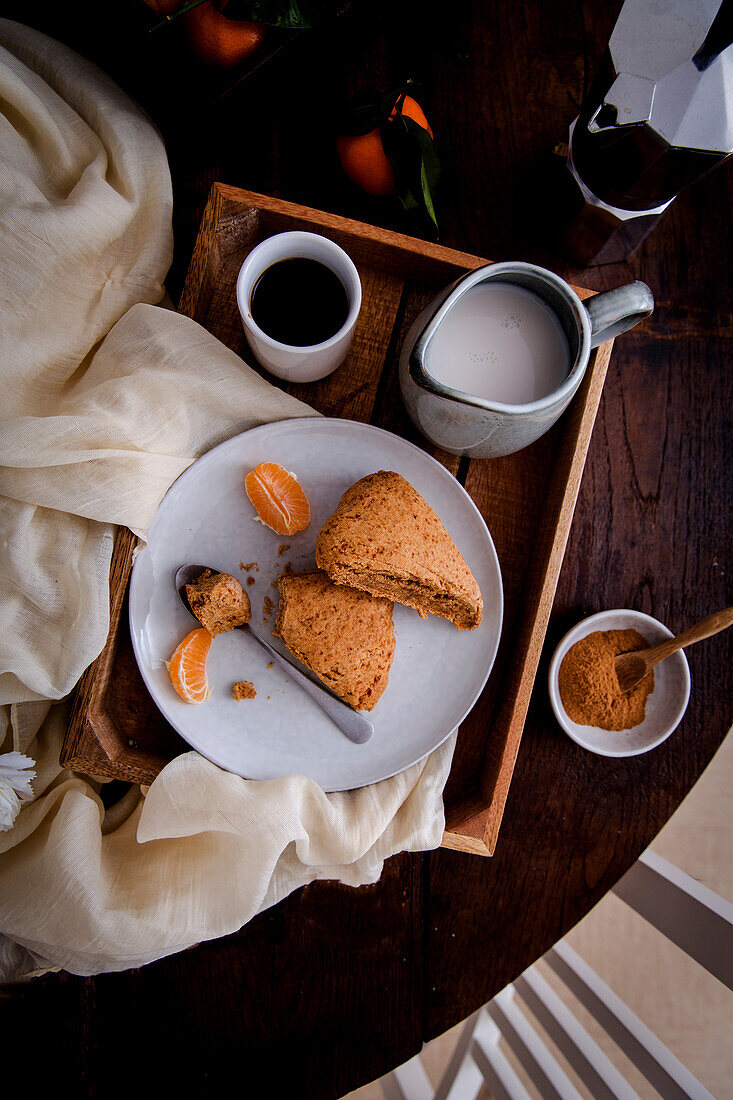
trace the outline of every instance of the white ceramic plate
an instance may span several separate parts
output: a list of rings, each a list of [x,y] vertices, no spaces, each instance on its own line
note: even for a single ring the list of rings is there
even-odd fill
[[[133,647],[145,684],[163,715],[192,747],[223,768],[247,778],[264,779],[299,773],[313,778],[327,791],[352,789],[392,776],[428,754],[448,737],[474,705],[491,671],[500,638],[503,602],[499,563],[488,529],[467,493],[446,469],[420,449],[389,432],[361,423],[338,419],[310,418],[283,421],[253,429],[219,445],[188,468],[168,491],[151,526],[147,546],[137,556],[132,573],[129,607]],[[483,621],[476,631],[459,631],[445,620],[430,616],[424,621],[413,610],[395,604],[396,651],[387,688],[370,715],[375,734],[365,745],[352,744],[278,665],[268,668],[268,655],[244,632],[236,630],[214,638],[206,666],[212,696],[200,705],[185,704],[174,691],[164,662],[196,623],[180,603],[173,584],[174,571],[183,563],[207,564],[236,576],[244,584],[252,602],[252,625],[269,640],[276,618],[278,589],[272,584],[288,561],[295,572],[314,568],[315,537],[347,488],[364,475],[383,469],[399,472],[420,492],[440,517],[477,579],[484,601]],[[279,536],[254,518],[256,514],[244,491],[244,475],[264,460],[276,461],[295,473],[310,499],[311,521],[307,531],[288,537]],[[254,682],[257,698],[238,702],[232,698],[232,684],[240,679]],[[240,564],[256,561],[255,584],[248,586]],[[275,605],[263,623],[265,596]]]
[[[688,662],[682,650],[677,652],[654,668],[654,689],[647,699],[644,720],[632,729],[621,731],[609,731],[597,727],[580,725],[571,720],[563,707],[558,684],[559,669],[567,652],[577,641],[596,631],[635,629],[653,646],[673,637],[672,631],[651,616],[633,610],[615,609],[596,613],[583,620],[568,632],[559,644],[552,658],[548,674],[549,691],[552,708],[559,723],[568,735],[581,746],[599,755],[618,758],[642,754],[658,746],[669,737],[679,724],[685,712],[690,697],[690,676]]]

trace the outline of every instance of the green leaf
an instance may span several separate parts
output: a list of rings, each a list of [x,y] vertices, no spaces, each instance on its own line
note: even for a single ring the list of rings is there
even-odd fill
[[[338,121],[337,130],[339,135],[359,136],[368,133],[379,125],[380,117],[377,104],[372,103],[352,105]]]
[[[316,26],[329,17],[335,15],[346,8],[348,0],[231,0],[226,4],[214,4],[228,19],[258,22],[276,27],[295,30],[306,29]],[[149,30],[155,30],[166,25],[206,0],[191,0],[152,26]]]
[[[432,199],[431,190],[429,185],[425,163],[421,164],[421,186],[423,199],[427,212],[435,227],[437,232],[439,228]]]
[[[340,5],[332,0],[277,0],[231,0],[224,12],[227,16],[259,22],[278,27],[290,29],[306,29],[318,25],[324,18],[338,10]]]
[[[155,31],[167,25],[188,11],[198,6],[207,0],[190,0],[181,6],[175,11],[166,15],[160,20],[151,26],[148,30],[151,32]]]
[[[409,78],[399,87],[391,90],[376,98],[373,91],[353,101],[337,122],[339,134],[355,136],[362,135],[371,131],[386,121],[397,104],[401,104],[407,91],[413,86],[413,81]]]
[[[433,193],[437,187],[440,175],[440,165],[433,140],[427,131],[410,117],[401,116],[408,132],[419,147],[420,153],[420,190],[425,210],[437,231],[439,228],[434,206]]]
[[[395,175],[400,202],[406,211],[421,210],[434,229],[439,230],[434,197],[440,174],[439,158],[433,141],[428,131],[411,118],[399,113],[383,121],[380,131],[385,152]]]

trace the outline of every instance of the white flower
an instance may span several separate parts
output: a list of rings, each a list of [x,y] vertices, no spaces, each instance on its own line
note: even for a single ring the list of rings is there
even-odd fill
[[[35,778],[36,772],[34,767],[35,761],[19,752],[12,752],[0,755],[0,831],[7,831],[12,827],[22,803],[34,799],[30,781]]]

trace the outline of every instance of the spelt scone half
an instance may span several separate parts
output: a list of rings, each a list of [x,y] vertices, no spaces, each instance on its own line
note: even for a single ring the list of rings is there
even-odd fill
[[[277,578],[280,596],[277,620],[273,634],[281,639],[292,654],[315,673],[324,684],[356,710],[372,711],[387,686],[395,648],[395,637],[392,619],[393,603],[385,598],[375,598],[362,591],[333,584],[323,572],[288,573]]]
[[[431,613],[447,619],[459,629],[475,629],[481,622],[483,603],[479,587],[471,571],[438,516],[411,484],[397,472],[380,471],[362,478],[345,491],[335,512],[323,525],[316,542],[316,564],[336,584],[350,587],[415,608],[423,618]]]

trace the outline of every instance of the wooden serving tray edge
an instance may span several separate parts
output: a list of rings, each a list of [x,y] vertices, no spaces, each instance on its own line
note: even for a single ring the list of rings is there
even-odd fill
[[[614,342],[610,341],[597,350],[570,411],[557,466],[565,472],[563,492],[558,499],[548,498],[542,526],[548,526],[555,534],[543,571],[534,572],[523,596],[523,613],[529,613],[529,622],[519,640],[521,658],[506,692],[507,703],[501,710],[497,726],[505,728],[504,752],[490,803],[479,809],[466,803],[457,804],[447,816],[442,846],[475,854],[492,855],[495,851],[500,824],[519,748],[565,552],[589,446]],[[536,547],[534,557],[542,557]]]
[[[519,748],[588,451],[612,349],[612,340],[593,352],[582,384],[565,416],[565,429],[555,465],[556,482],[562,491],[548,495],[540,525],[547,533],[548,544],[535,546],[522,599],[521,624],[516,643],[517,662],[510,677],[492,734],[504,740],[501,758],[491,786],[448,807],[442,847],[486,857],[493,854]],[[110,630],[105,648],[80,679],[75,695],[70,723],[61,754],[62,765],[91,775],[150,784],[168,760],[137,751],[132,744],[124,748],[124,763],[118,736],[108,729],[101,702],[114,661],[124,600],[138,538],[125,528],[118,529],[110,569]],[[218,183],[211,188],[178,307],[180,312],[195,319],[200,301],[205,294],[211,251],[217,247],[219,233],[227,233],[228,204],[268,211],[309,223],[314,229],[334,230],[357,237],[379,248],[396,248],[420,261],[431,260],[468,270],[489,262],[479,257],[299,205]],[[574,287],[582,299],[593,292]]]

